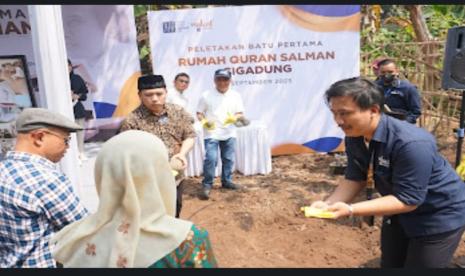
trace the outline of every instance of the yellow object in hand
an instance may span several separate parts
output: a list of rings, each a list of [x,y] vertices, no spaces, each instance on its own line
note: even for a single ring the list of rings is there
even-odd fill
[[[178,171],[174,170],[172,170],[172,173],[175,178],[179,173]]]
[[[223,124],[225,125],[225,126],[229,124],[233,124],[237,121],[237,117],[233,115],[228,112],[227,114],[227,118],[225,120]]]
[[[303,210],[305,217],[326,218],[335,218],[335,214],[333,212],[327,211],[321,209],[315,208],[308,206],[305,206],[300,208],[302,212]]]
[[[200,122],[203,127],[210,131],[215,129],[215,125],[214,122],[210,122],[205,118],[203,118]]]
[[[464,158],[457,167],[456,170],[457,174],[461,177],[462,180],[465,180],[465,158]]]

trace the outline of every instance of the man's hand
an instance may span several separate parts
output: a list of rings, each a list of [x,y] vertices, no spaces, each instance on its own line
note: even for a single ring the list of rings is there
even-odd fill
[[[170,164],[172,167],[172,169],[179,171],[184,170],[187,166],[187,160],[185,156],[179,153],[174,155],[173,156],[171,159]]]
[[[313,208],[324,210],[326,210],[329,206],[330,205],[325,202],[320,200],[321,201],[316,201],[311,204],[310,207]]]
[[[74,94],[73,92],[72,97],[73,102],[78,100],[80,97],[78,94]]]
[[[327,209],[327,211],[334,213],[335,217],[334,216],[335,219],[339,218],[346,217],[350,216],[352,213],[351,211],[352,209],[350,205],[346,203],[342,202],[337,202],[335,203],[330,205]]]
[[[214,122],[210,122],[205,118],[200,121],[200,122],[203,127],[210,131],[215,129],[215,124]]]
[[[223,124],[226,126],[226,125],[233,124],[237,121],[238,117],[232,114],[231,115],[228,111],[227,116]]]
[[[457,174],[461,177],[462,180],[465,180],[465,158],[464,158],[457,167],[456,170]]]

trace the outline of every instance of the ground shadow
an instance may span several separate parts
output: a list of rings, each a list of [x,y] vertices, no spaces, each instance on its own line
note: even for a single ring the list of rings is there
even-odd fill
[[[254,220],[252,215],[248,212],[233,212],[234,220],[238,222],[241,229],[248,232],[249,231],[250,231],[254,224]]]
[[[359,268],[380,268],[380,257],[369,260],[366,262],[360,265]]]
[[[326,193],[331,193],[335,190],[336,186],[332,183],[328,181],[320,181],[318,182],[311,182],[310,185],[307,185],[306,190],[312,193],[317,193],[317,194],[325,192]]]

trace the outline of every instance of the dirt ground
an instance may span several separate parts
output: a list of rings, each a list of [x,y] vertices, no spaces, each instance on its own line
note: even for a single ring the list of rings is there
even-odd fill
[[[375,226],[368,226],[358,218],[350,219],[330,220],[305,218],[299,208],[316,200],[324,198],[333,191],[342,175],[333,175],[330,171],[329,164],[335,160],[333,155],[325,154],[302,154],[296,155],[272,157],[272,173],[267,175],[243,176],[237,173],[234,176],[234,181],[246,187],[241,191],[222,190],[217,177],[209,201],[199,199],[201,177],[189,178],[185,186],[183,206],[181,218],[188,219],[208,230],[216,258],[220,267],[237,268],[245,267],[268,268],[286,267],[305,268],[354,268],[365,267],[374,268],[379,267],[380,249],[379,250],[380,217],[375,217]],[[441,151],[454,165],[456,141],[453,137],[442,143]],[[456,263],[465,264],[465,234],[455,254],[451,267],[458,267]]]

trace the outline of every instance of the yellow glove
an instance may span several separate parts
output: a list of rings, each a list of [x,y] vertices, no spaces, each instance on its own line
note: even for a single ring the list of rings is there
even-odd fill
[[[315,208],[313,208],[309,206],[300,207],[302,212],[303,210],[305,217],[325,218],[333,218],[335,217],[334,213],[329,211],[325,211],[321,209]]]
[[[456,170],[457,174],[461,177],[462,180],[465,180],[465,158],[464,158],[457,167]]]
[[[237,117],[233,115],[228,112],[227,114],[227,118],[225,120],[223,124],[225,125],[225,126],[229,124],[233,124],[237,121]]]
[[[203,127],[210,131],[215,129],[215,124],[214,122],[210,122],[205,118],[203,118],[200,122]]]

